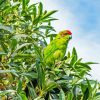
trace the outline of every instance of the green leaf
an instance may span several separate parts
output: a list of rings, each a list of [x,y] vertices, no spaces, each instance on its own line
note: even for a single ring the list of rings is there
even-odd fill
[[[91,99],[92,95],[91,96],[92,93],[92,87],[90,82],[87,78],[86,80],[88,85],[89,96]]]
[[[73,89],[73,95],[75,100],[77,100],[77,97],[79,93],[79,89],[78,86],[75,85]]]
[[[87,68],[87,69],[91,70],[90,66],[86,65],[88,64],[82,63],[77,63],[77,65],[81,65],[83,68]]]
[[[81,57],[80,59],[78,59],[76,63],[81,63],[82,59]]]
[[[0,91],[0,96],[2,96],[13,93],[16,93],[16,90],[13,90],[9,89],[9,90]]]
[[[49,29],[53,30],[55,29],[51,26],[46,26],[42,25],[38,27],[41,29]]]
[[[67,80],[58,80],[57,82],[58,84],[67,83]]]
[[[41,2],[40,1],[38,8],[38,16],[42,16],[43,6]]]
[[[49,29],[46,29],[45,31],[45,35],[46,37],[49,33]],[[51,26],[51,22],[49,20],[48,25],[49,26]]]
[[[51,35],[47,35],[47,37],[52,37],[50,36],[55,37],[58,35],[56,34],[49,34]]]
[[[4,52],[0,52],[0,56],[2,55],[6,55],[8,54]]]
[[[65,100],[65,94],[63,90],[61,88],[59,96],[59,100]],[[68,98],[68,100],[69,100],[69,99]]]
[[[36,16],[36,17],[33,21],[33,25],[37,25],[39,23],[41,16]]]
[[[17,52],[21,49],[26,46],[31,45],[31,43],[25,43],[23,44],[18,46],[14,52]]]
[[[92,64],[100,64],[96,62],[86,62],[85,64],[89,65]]]
[[[8,53],[8,45],[5,43],[1,42],[1,46],[4,52],[7,53]]]
[[[27,4],[31,1],[30,0],[26,0],[26,5],[29,5]]]
[[[92,89],[92,93],[93,97],[96,95],[98,87],[98,82],[96,80],[94,86]],[[91,85],[92,85],[92,84],[91,83]]]
[[[1,0],[0,3],[1,6],[5,1],[6,0]]]
[[[15,53],[17,54],[13,54],[12,57],[16,58],[14,59],[19,58],[28,58],[32,57],[34,60],[36,58],[34,54],[25,54]]]
[[[89,89],[87,87],[86,90],[85,89],[83,100],[88,100],[89,94]]]
[[[29,36],[25,34],[16,34],[12,37],[16,39],[26,38]]]
[[[22,75],[32,79],[33,77],[33,79],[37,79],[38,77],[37,73],[33,72],[25,72],[27,73],[24,72],[20,74]]]
[[[85,91],[87,87],[88,87],[86,83],[85,84],[84,82],[80,84],[81,86],[82,93],[84,94]]]
[[[94,97],[93,100],[100,100],[100,95],[98,95]]]
[[[19,73],[15,70],[14,69],[10,70],[0,70],[0,72],[1,74],[6,73],[11,73],[16,76],[18,77],[20,75],[16,74]]]
[[[56,12],[58,11],[56,10],[52,10],[54,11],[51,11],[43,15],[42,20],[43,20],[49,17]]]
[[[0,24],[2,21],[2,17],[0,15]]]
[[[73,56],[70,62],[70,66],[73,67],[73,66],[76,62],[76,58],[77,57]]]
[[[11,26],[6,26],[2,24],[0,24],[0,29],[2,29],[11,33],[13,32],[13,30]]]
[[[25,94],[21,93],[20,92],[21,99],[24,100],[28,100]]]
[[[38,83],[40,88],[44,87],[45,85],[45,73],[42,67],[40,62],[38,61],[36,61],[36,64],[38,76]]]
[[[57,83],[47,80],[47,84],[46,82],[43,90],[43,91],[47,92],[57,87]]]
[[[77,53],[75,47],[74,47],[72,51],[72,55],[74,56],[75,54],[77,57]]]
[[[31,16],[32,18],[32,22],[36,17],[37,13],[36,4],[33,4],[29,6],[29,14],[33,16]]]
[[[22,0],[22,8],[24,12],[26,8],[26,0]]]
[[[29,86],[28,85],[29,94],[32,98],[32,100],[34,100],[37,96],[37,95],[34,88]]]
[[[43,22],[48,22],[57,20],[59,19],[53,18],[47,18],[49,19],[40,20]]]
[[[67,100],[72,100],[73,98],[73,94],[69,92],[67,94]]]
[[[22,90],[22,81],[20,80],[18,82],[18,86],[17,91],[19,94]]]
[[[70,64],[70,66],[74,67],[72,66],[77,62],[78,56],[77,58],[77,53],[75,48],[73,48],[72,53],[72,58]]]
[[[68,52],[67,57],[68,58],[70,58],[71,55],[70,52]]]
[[[11,49],[14,50],[15,50],[15,49],[17,45],[17,40],[16,39],[12,39],[11,42]]]
[[[76,57],[74,58],[76,62],[78,58],[77,53],[75,48],[73,48],[72,53],[72,57]]]
[[[36,18],[37,10],[35,6],[34,5],[33,12],[34,18]]]

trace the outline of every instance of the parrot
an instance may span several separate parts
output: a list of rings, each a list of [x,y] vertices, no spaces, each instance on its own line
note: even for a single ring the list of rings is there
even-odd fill
[[[53,66],[51,65],[55,64],[55,61],[59,61],[63,59],[65,55],[67,47],[68,44],[70,39],[72,38],[72,34],[70,30],[62,30],[64,31],[60,31],[56,36],[55,39],[54,39],[50,42],[51,43],[47,45],[44,49],[44,59],[45,63],[49,66]]]

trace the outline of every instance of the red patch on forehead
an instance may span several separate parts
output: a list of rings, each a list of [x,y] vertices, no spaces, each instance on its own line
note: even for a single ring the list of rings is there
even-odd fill
[[[72,35],[71,31],[67,30],[66,29],[67,33],[67,34]]]

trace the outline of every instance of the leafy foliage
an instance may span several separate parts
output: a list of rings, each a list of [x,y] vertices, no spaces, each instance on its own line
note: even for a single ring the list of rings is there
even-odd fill
[[[2,100],[11,100],[9,99],[18,100],[71,100],[99,100],[100,98],[99,87],[99,83],[96,81],[87,79],[86,77],[91,69],[89,65],[94,63],[90,62],[83,62],[82,59],[79,59],[75,48],[73,48],[72,53],[68,52],[63,60],[58,62],[53,65],[54,67],[50,68],[46,65],[44,60],[43,49],[47,46],[49,38],[51,40],[50,41],[56,36],[55,31],[55,29],[51,26],[51,22],[58,19],[52,17],[52,15],[56,12],[58,11],[55,10],[51,11],[47,12],[49,11],[43,9],[43,5],[41,2],[34,4],[29,4],[30,0],[12,0],[14,1],[6,0],[1,0],[0,3],[0,96]]]

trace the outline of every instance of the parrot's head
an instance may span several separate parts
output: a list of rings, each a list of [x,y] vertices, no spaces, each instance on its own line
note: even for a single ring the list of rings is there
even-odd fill
[[[59,32],[60,37],[63,38],[71,39],[72,38],[72,34],[71,31],[67,30],[62,30],[64,31]]]

